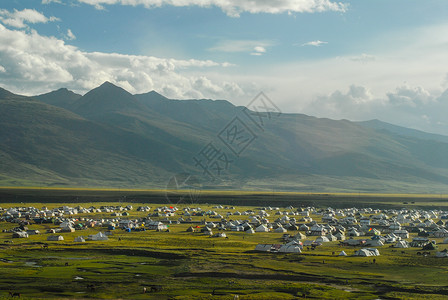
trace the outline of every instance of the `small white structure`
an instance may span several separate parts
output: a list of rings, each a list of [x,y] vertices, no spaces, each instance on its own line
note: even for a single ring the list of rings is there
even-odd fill
[[[268,252],[271,250],[272,246],[272,244],[258,244],[257,246],[256,244],[255,251]]]
[[[408,248],[409,246],[407,242],[403,240],[402,241],[398,241],[394,246],[394,248]]]
[[[79,236],[75,238],[74,241],[75,242],[81,242],[81,243],[85,242],[85,240],[83,236]]]
[[[162,222],[156,221],[151,221],[147,226],[149,230],[166,230],[168,228],[167,225],[163,224]]]
[[[434,237],[441,238],[448,237],[448,230],[447,230],[444,228],[440,228],[440,229],[434,232],[433,235]]]
[[[372,256],[378,256],[380,255],[378,250],[374,248],[364,248],[357,251],[356,251],[354,255],[357,256],[367,257]]]
[[[398,237],[403,238],[401,239],[405,239],[409,238],[409,232],[406,230],[396,230],[392,232],[394,233],[392,234],[394,234]]]
[[[19,232],[14,232],[12,236],[14,238],[28,238],[29,236],[27,232],[23,231],[17,231]]]
[[[255,229],[255,232],[269,232],[268,226],[267,228],[265,225],[261,225],[259,226]]]
[[[338,257],[339,256],[347,256],[346,252],[343,250],[339,253]]]
[[[300,253],[302,252],[300,247],[297,243],[297,245],[292,244],[294,245],[282,245],[278,251],[278,252],[287,253]]]
[[[446,248],[445,250],[437,252],[436,253],[436,257],[441,258],[448,257],[448,251]]]
[[[48,236],[47,241],[62,241],[64,240],[63,236],[59,235],[51,235],[53,236]]]
[[[98,233],[94,235],[90,235],[88,236],[88,240],[93,241],[101,241],[108,240],[108,238],[104,233],[100,232],[98,232]]]
[[[321,236],[315,239],[317,240],[314,240],[318,243],[323,243],[330,242],[330,240],[325,236]]]
[[[273,231],[276,233],[284,233],[288,231],[284,228],[280,226],[281,227],[279,227]]]
[[[379,239],[373,239],[375,240],[370,239],[368,240],[367,240],[365,244],[366,246],[370,246],[377,247],[384,246],[384,243]]]

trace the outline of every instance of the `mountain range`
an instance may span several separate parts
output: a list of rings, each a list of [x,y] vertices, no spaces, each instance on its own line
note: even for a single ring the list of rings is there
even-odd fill
[[[154,91],[134,95],[111,83],[107,82],[81,96],[64,88],[49,93],[30,97],[17,95],[0,88],[0,186],[41,186],[139,188],[165,188],[175,174],[191,174],[207,189],[276,190],[314,192],[345,192],[444,193],[448,191],[448,137],[405,128],[375,120],[363,122],[318,118],[301,114],[283,113],[262,93],[247,107],[236,106],[225,100],[171,100]]]

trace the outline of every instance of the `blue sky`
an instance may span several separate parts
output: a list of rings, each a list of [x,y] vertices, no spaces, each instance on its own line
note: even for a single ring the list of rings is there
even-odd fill
[[[33,95],[65,87],[82,94],[107,80],[123,87],[132,93],[140,93],[155,90],[169,97],[180,99],[200,98],[227,99],[235,104],[244,105],[260,91],[266,92],[284,112],[295,112],[336,119],[365,120],[376,118],[396,124],[437,133],[448,134],[448,121],[443,112],[448,110],[448,65],[448,1],[380,0],[333,1],[329,0],[225,0],[58,0],[20,1],[1,1],[0,8],[0,86],[17,93]]]

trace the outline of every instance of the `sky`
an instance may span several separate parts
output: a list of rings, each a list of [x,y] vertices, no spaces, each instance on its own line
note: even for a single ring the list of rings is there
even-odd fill
[[[108,80],[134,94],[154,90],[170,98],[181,99],[203,98],[228,100],[236,105],[246,105],[262,90],[285,113],[302,113],[319,117],[357,121],[376,119],[399,125],[448,136],[448,1],[444,0],[362,0],[344,1],[322,0],[28,0],[7,0],[0,2],[0,86],[18,94],[37,95],[64,87],[82,94]]]

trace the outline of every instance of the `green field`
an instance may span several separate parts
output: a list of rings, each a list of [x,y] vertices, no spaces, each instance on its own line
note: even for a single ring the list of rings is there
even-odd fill
[[[108,241],[88,241],[84,243],[74,243],[74,237],[108,231],[103,227],[96,227],[63,234],[64,241],[48,242],[45,230],[59,227],[53,224],[30,224],[27,229],[38,229],[42,233],[25,239],[11,239],[12,233],[0,232],[0,297],[8,297],[9,291],[21,294],[21,298],[38,298],[181,299],[234,299],[235,294],[241,299],[439,299],[448,298],[446,279],[448,275],[448,259],[434,258],[435,250],[427,258],[417,254],[422,248],[392,249],[387,245],[378,248],[381,254],[373,264],[372,257],[355,257],[351,256],[357,248],[339,246],[338,242],[325,243],[314,251],[305,247],[302,254],[261,253],[252,251],[258,243],[282,244],[281,233],[257,233],[252,235],[242,232],[226,231],[228,239],[208,237],[198,232],[185,232],[191,224],[169,224],[170,232],[158,232],[151,230],[140,232],[126,232],[120,229],[113,230]],[[135,208],[140,205],[148,205],[153,209],[165,204],[122,202],[51,203],[33,202],[19,205],[40,208],[45,205],[49,208],[67,206],[133,205],[129,218],[135,219],[147,216],[148,212],[138,212]],[[75,218],[113,218],[109,212],[85,215],[76,215]],[[403,205],[400,195],[399,202],[390,197],[385,198],[384,205]],[[214,204],[189,204],[189,207],[200,207],[204,210],[212,209]],[[234,211],[255,210],[261,206],[237,206]],[[0,222],[0,230],[14,228],[17,224]],[[214,221],[218,220],[203,216],[193,217],[193,221]],[[437,198],[427,198],[427,206],[437,205]],[[410,199],[408,205],[417,205],[421,196]],[[18,203],[2,203],[1,208],[16,207]],[[348,257],[336,256],[342,250],[346,250]],[[229,216],[229,219],[244,219],[248,216]],[[225,216],[227,209],[213,209]],[[448,245],[440,244],[438,250],[446,249]],[[319,221],[320,215],[312,215],[313,219]],[[188,204],[178,204],[180,210]],[[181,216],[177,215],[170,220],[176,220]],[[150,293],[151,286],[158,287]],[[148,293],[142,293],[145,286]],[[79,196],[86,195],[84,190]],[[287,232],[292,235],[298,232]],[[439,243],[443,239],[435,239]],[[350,196],[345,201],[350,202]],[[272,215],[269,219],[277,218]]]

